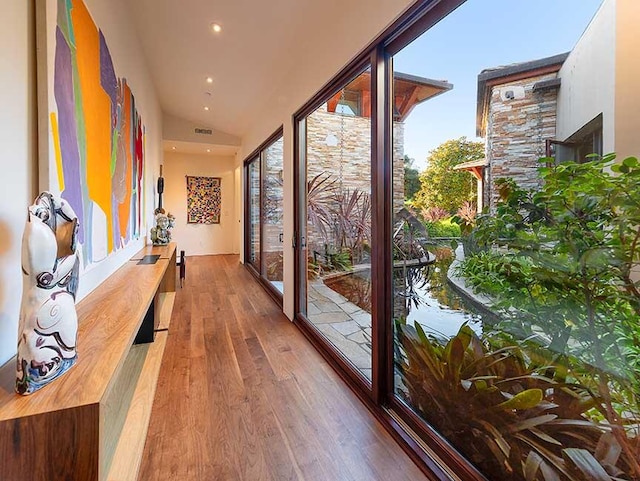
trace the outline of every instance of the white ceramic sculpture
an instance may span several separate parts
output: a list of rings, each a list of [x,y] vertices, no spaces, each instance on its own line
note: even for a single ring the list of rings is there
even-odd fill
[[[74,365],[77,359],[76,345],[78,324],[75,303],[79,273],[79,255],[77,247],[78,220],[71,206],[65,201],[47,192],[43,192],[28,209],[28,217],[23,236],[22,249],[23,292],[20,312],[16,382],[16,391],[20,394],[30,394],[54,380]]]

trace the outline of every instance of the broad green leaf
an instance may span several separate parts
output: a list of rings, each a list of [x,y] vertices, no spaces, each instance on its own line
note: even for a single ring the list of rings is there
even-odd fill
[[[543,400],[543,394],[542,389],[528,389],[517,394],[510,399],[499,404],[497,407],[507,410],[515,409],[520,410],[530,409],[538,405]]]

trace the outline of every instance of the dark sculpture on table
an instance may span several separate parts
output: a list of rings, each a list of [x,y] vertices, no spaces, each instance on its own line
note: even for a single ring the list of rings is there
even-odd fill
[[[160,175],[157,181],[157,190],[159,198],[158,207],[154,210],[156,226],[151,229],[151,238],[153,245],[168,245],[171,240],[171,233],[170,229],[174,227],[175,223],[175,217],[170,213],[166,213],[162,205],[162,196],[164,189],[164,179],[162,175],[163,166],[161,164],[160,169]]]
[[[65,201],[48,192],[42,192],[28,209],[28,217],[23,236],[22,255],[23,289],[19,322],[16,379],[16,391],[20,394],[30,394],[43,387],[70,369],[77,360],[76,344],[78,324],[75,301],[78,286],[80,261],[77,245],[78,220],[71,206]]]

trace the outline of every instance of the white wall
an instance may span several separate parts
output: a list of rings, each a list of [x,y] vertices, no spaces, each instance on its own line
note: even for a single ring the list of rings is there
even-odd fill
[[[615,151],[615,113],[616,69],[615,60],[616,38],[616,0],[605,0],[560,70],[561,85],[558,96],[557,125],[556,138],[562,140],[566,139],[599,114],[603,114],[603,153]]]
[[[234,156],[214,156],[186,154],[166,152],[164,162],[163,175],[165,179],[165,193],[163,197],[163,208],[175,216],[176,224],[172,232],[172,240],[177,243],[178,250],[185,250],[187,256],[197,255],[228,254],[239,252],[239,238],[237,226],[239,218],[236,195],[237,191],[237,176]],[[221,177],[221,215],[220,224],[187,224],[187,202],[186,175],[198,176]]]
[[[0,198],[5,208],[0,211],[0,331],[0,365],[14,356],[16,351],[18,317],[22,286],[20,263],[20,247],[27,207],[37,194],[36,128],[35,71],[35,44],[34,39],[35,23],[34,0],[3,0],[0,21],[0,94],[0,159],[3,174],[0,180]],[[118,77],[126,77],[136,99],[136,105],[146,127],[146,174],[145,218],[147,229],[152,226],[153,188],[162,156],[162,116],[153,83],[148,73],[135,30],[126,14],[126,0],[84,0],[95,22],[104,32]],[[80,278],[79,298],[83,297],[131,257],[146,241],[142,239],[113,255]]]
[[[302,50],[298,58],[306,58],[304,68],[297,67],[292,71],[283,73],[284,82],[269,97],[260,114],[256,116],[256,122],[243,137],[242,147],[238,157],[239,163],[281,125],[283,125],[284,149],[284,264],[284,287],[283,311],[291,319],[294,315],[294,259],[291,241],[294,232],[293,167],[293,122],[292,115],[373,40],[378,35],[412,4],[412,0],[370,0],[365,13],[361,10],[360,5],[352,5],[348,2],[343,2],[341,15],[332,15],[330,22],[317,22],[317,28],[324,30],[322,42],[315,42],[314,32],[309,32],[305,39],[299,45],[290,47]],[[326,29],[332,29],[331,34],[327,34]],[[297,51],[292,51],[290,55],[297,55]]]
[[[638,58],[640,51],[640,35],[638,27],[640,20],[640,2],[636,0],[616,0],[617,9],[616,26],[616,39],[615,124],[616,131],[615,142],[615,150],[620,160],[628,156],[640,157],[640,137],[638,133],[640,122],[640,95],[638,95],[638,82],[640,78],[640,62]]]
[[[18,315],[22,288],[21,259],[21,241],[26,215],[25,207],[29,205],[36,194],[37,175],[36,148],[35,50],[34,37],[35,28],[33,2],[22,0],[3,0],[0,25],[0,106],[0,167],[2,174],[0,181],[0,202],[3,207],[0,211],[0,365],[16,353]]]
[[[198,143],[236,146],[240,146],[240,139],[237,137],[201,124],[196,123],[170,115],[165,113],[163,119],[163,139],[168,140]],[[194,132],[196,128],[212,130],[212,134],[198,134]]]

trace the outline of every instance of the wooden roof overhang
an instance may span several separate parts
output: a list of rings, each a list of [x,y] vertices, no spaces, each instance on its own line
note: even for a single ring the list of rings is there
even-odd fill
[[[404,121],[415,107],[416,105],[433,98],[452,89],[453,85],[447,81],[430,79],[394,71],[394,121]],[[346,86],[344,91],[353,91],[361,93],[362,103],[362,117],[370,117],[371,110],[370,105],[371,78],[369,72],[364,72]],[[334,112],[342,96],[342,89],[328,100],[328,112]]]

